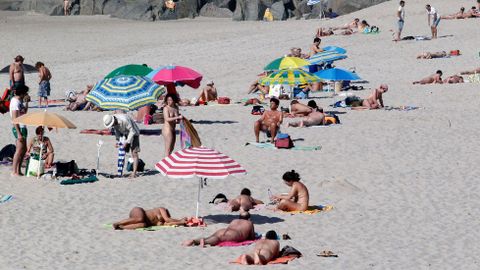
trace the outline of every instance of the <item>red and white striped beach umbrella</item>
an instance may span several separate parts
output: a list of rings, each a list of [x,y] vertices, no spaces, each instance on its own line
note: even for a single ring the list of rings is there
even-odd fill
[[[223,179],[230,175],[239,175],[246,174],[246,170],[235,161],[226,155],[214,150],[203,147],[196,147],[180,150],[170,155],[155,164],[156,169],[163,175],[172,178],[186,178],[199,177],[199,183],[197,201],[197,206],[196,217],[198,217],[200,198],[200,190],[203,186],[203,179],[211,178],[218,179]]]

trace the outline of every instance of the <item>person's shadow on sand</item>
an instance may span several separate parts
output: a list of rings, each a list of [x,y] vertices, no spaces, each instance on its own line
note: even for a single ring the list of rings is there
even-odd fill
[[[209,124],[207,125],[216,124],[233,124],[238,123],[237,121],[233,121],[229,120],[220,121],[202,120],[190,120],[191,123],[196,124]]]
[[[203,217],[204,221],[208,224],[209,223],[221,223],[228,224],[233,220],[238,218],[238,213],[234,213],[230,214],[224,214],[208,215]],[[255,224],[270,224],[282,222],[285,220],[277,217],[270,217],[262,215],[256,214],[251,214],[251,216],[250,220]]]

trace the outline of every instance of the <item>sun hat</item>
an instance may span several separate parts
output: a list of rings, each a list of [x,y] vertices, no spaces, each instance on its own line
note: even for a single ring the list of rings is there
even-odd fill
[[[103,122],[105,127],[107,128],[111,128],[113,126],[114,122],[114,120],[115,120],[113,115],[112,115],[106,114],[108,115],[103,116]]]

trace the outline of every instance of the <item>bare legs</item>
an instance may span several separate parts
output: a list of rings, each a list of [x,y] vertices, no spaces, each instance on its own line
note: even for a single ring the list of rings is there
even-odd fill
[[[263,124],[259,119],[258,121],[256,121],[254,125],[254,130],[257,144],[259,141],[259,135],[261,130],[266,131],[267,129],[270,133],[272,137],[272,142],[275,140],[278,129],[278,126],[274,123],[269,124],[271,125],[267,125]]]
[[[16,140],[16,151],[14,155],[13,162],[13,170],[12,175],[17,176],[22,176],[21,169],[21,165],[26,153],[26,138],[23,137]]]
[[[164,137],[165,149],[165,157],[169,155],[173,152],[174,147],[176,138],[175,134],[175,130],[161,130]],[[164,124],[164,129],[165,129],[165,125]]]
[[[133,178],[137,177],[138,161],[139,157],[138,152],[132,152],[133,164],[133,171],[131,175],[128,177]]]
[[[277,204],[277,209],[284,211],[303,211],[307,210],[308,206],[304,206],[300,204],[293,201],[289,200],[282,199],[278,205]]]
[[[144,209],[139,207],[135,207],[130,211],[129,218],[113,224],[114,229],[119,230],[125,229],[129,229],[133,230],[134,229],[147,227],[147,217]]]

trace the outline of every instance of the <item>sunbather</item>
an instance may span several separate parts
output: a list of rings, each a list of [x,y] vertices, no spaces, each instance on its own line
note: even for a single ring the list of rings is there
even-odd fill
[[[480,67],[477,68],[470,71],[463,71],[459,73],[462,75],[466,75],[479,74],[480,72]]]
[[[358,28],[359,22],[360,22],[359,18],[355,18],[353,21],[340,27],[333,27],[332,30],[339,30],[354,29]]]
[[[271,261],[275,259],[279,256],[280,248],[277,233],[272,230],[266,233],[265,238],[260,240],[256,241],[255,245],[254,250],[246,254],[240,255],[240,260],[241,264],[248,265],[264,265]]]
[[[286,56],[293,57],[303,58],[302,59],[308,58],[308,55],[302,53],[302,49],[298,47],[293,47],[290,49],[290,53]]]
[[[293,170],[292,171],[286,172],[283,176],[284,183],[291,188],[290,192],[286,195],[278,194],[280,195],[272,195],[272,200],[278,202],[277,209],[285,211],[303,211],[307,210],[309,201],[309,194],[308,190],[304,184],[300,182],[300,175]]]
[[[118,230],[144,228],[153,226],[172,225],[185,225],[188,218],[176,219],[172,219],[168,210],[168,209],[161,207],[148,210],[139,207],[135,207],[130,211],[129,218],[115,223],[112,225],[114,229]]]
[[[306,105],[301,103],[297,100],[292,100],[290,104],[290,111],[289,115],[295,117],[307,116],[309,114],[314,110],[310,107]]]
[[[251,197],[251,192],[248,188],[244,188],[241,192],[239,196],[238,196],[234,199],[228,201],[228,205],[231,210],[232,211],[236,211],[247,212],[251,209],[253,209],[255,205],[262,204],[264,203],[260,200]]]
[[[444,51],[440,51],[442,52],[436,52],[432,53],[428,52],[420,53],[422,54],[417,55],[417,59],[429,59],[438,58],[442,58],[447,56],[447,53]]]
[[[75,92],[71,91],[67,95],[66,101],[70,102],[66,107],[65,109],[71,111],[84,110],[82,111],[93,110],[97,110],[99,109],[95,106],[90,102],[89,102],[85,99],[86,97],[92,89],[94,85],[87,85],[85,90],[81,92]]]
[[[326,29],[321,27],[317,29],[316,37],[320,38],[326,36],[334,35],[334,30],[333,32],[332,28],[330,28]]]
[[[218,230],[210,236],[205,238],[201,238],[184,241],[182,244],[184,246],[189,246],[198,245],[203,248],[206,245],[214,246],[220,243],[229,241],[234,242],[241,242],[249,240],[255,240],[255,234],[254,227],[253,223],[249,220],[250,216],[248,213],[240,214],[240,218],[235,220],[231,221],[227,228],[222,229]]]
[[[197,99],[197,104],[205,104],[210,101],[214,101],[217,100],[218,96],[217,90],[215,86],[213,81],[209,81],[211,82],[208,82],[206,87],[203,89],[202,90],[198,98]]]
[[[270,132],[272,139],[272,143],[275,139],[280,126],[283,121],[283,113],[277,110],[279,105],[279,100],[275,98],[270,98],[270,111],[265,111],[259,120],[254,123],[254,132],[256,137],[256,141],[258,144],[259,140],[260,131]]]
[[[307,107],[311,110],[310,111],[301,121],[297,122],[293,122],[288,124],[289,127],[305,127],[317,125],[323,125],[327,124],[325,120],[325,115],[322,108],[319,108],[314,100],[309,101],[309,102]]]
[[[442,84],[443,82],[441,77],[443,74],[441,70],[437,70],[435,74],[429,76],[419,81],[414,81],[413,84],[438,84]]]
[[[465,12],[465,8],[463,7],[461,7],[459,11],[459,12],[449,15],[440,16],[441,19],[464,19],[465,17],[464,18]]]
[[[462,76],[457,75],[454,75],[450,76],[443,80],[443,83],[453,84],[458,83],[464,83],[464,80]]]
[[[258,91],[260,91],[262,94],[267,95],[269,91],[269,87],[268,86],[264,86],[259,83],[259,80],[255,80],[250,86],[249,89],[248,94],[250,94],[254,93]]]

